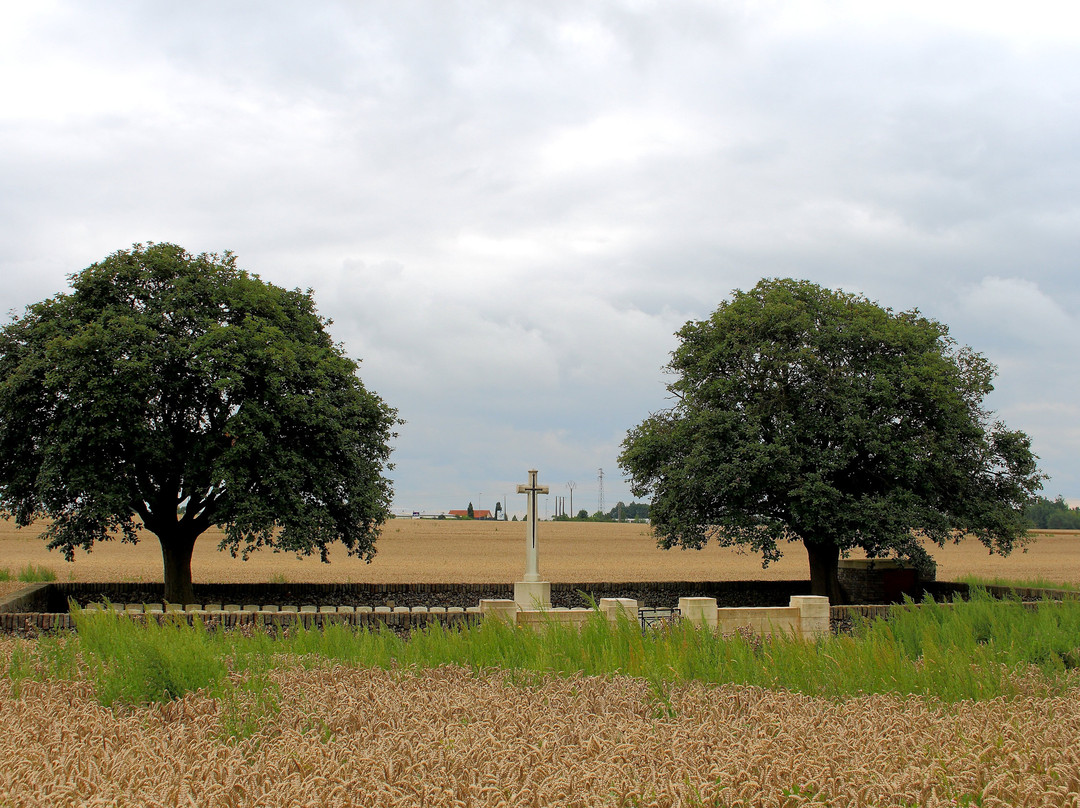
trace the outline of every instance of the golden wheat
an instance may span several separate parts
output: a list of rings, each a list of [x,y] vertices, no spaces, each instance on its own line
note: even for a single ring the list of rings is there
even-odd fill
[[[377,544],[378,553],[371,565],[347,555],[341,546],[332,546],[328,565],[313,557],[298,559],[288,553],[256,552],[246,563],[216,549],[223,534],[214,527],[196,543],[192,566],[195,582],[265,582],[279,576],[291,582],[313,581],[394,583],[405,582],[509,583],[519,580],[524,569],[525,527],[519,522],[396,519],[387,523]],[[560,582],[621,581],[798,580],[809,576],[804,547],[797,543],[784,547],[785,557],[763,570],[760,556],[712,544],[701,550],[659,550],[649,527],[640,524],[545,522],[540,527],[540,570],[548,580]],[[135,547],[114,541],[99,543],[90,554],[78,550],[73,563],[67,563],[40,540],[41,525],[17,530],[11,521],[0,520],[0,556],[11,571],[29,564],[52,569],[61,581],[162,581],[161,547],[150,533]],[[963,575],[1025,579],[1039,578],[1080,585],[1080,535],[1074,532],[1035,536],[1025,553],[1018,551],[1007,557],[992,555],[975,539],[930,550],[938,563],[939,580],[954,580]]]
[[[276,669],[269,677],[279,690],[280,711],[262,714],[254,733],[242,740],[225,740],[228,706],[201,693],[153,707],[105,709],[97,703],[85,682],[24,683],[18,699],[4,692],[0,708],[0,804],[15,806],[462,806],[827,805],[848,806],[948,806],[978,799],[983,806],[1080,806],[1080,692],[1061,699],[1033,696],[943,707],[918,699],[874,695],[837,702],[750,687],[689,685],[672,687],[661,704],[647,682],[628,678],[544,677],[525,685],[500,670],[475,675],[453,666],[415,672],[318,665]],[[2,640],[0,660],[8,658],[17,640]]]

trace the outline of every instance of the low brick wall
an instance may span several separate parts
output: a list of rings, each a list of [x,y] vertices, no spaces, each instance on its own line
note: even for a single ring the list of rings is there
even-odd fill
[[[466,607],[476,607],[482,599],[511,599],[513,588],[510,584],[223,584],[195,586],[202,602],[266,603],[270,593],[279,605],[289,602],[319,607],[337,605],[385,607],[391,610],[348,614],[236,612],[201,616],[207,623],[229,627],[249,625],[322,625],[333,622],[372,627],[384,625],[401,633],[436,622],[449,626],[481,618],[478,614],[429,612],[423,606]],[[676,607],[680,597],[715,597],[718,607],[786,606],[791,596],[805,594],[809,589],[808,581],[738,582],[609,582],[577,584],[556,583],[552,585],[553,606],[568,609],[590,605],[581,592],[589,593],[598,603],[603,598],[629,598],[651,609]],[[0,633],[33,635],[41,632],[70,630],[74,627],[67,611],[68,597],[84,604],[101,601],[105,596],[117,603],[160,603],[163,586],[140,583],[82,584],[50,582],[30,584],[0,600]],[[830,607],[832,630],[849,630],[857,615],[869,619],[888,616],[894,604],[868,604]],[[1079,598],[1080,593],[1066,590],[1017,588],[989,586],[986,591],[997,597],[1017,596],[1026,601]],[[967,583],[927,581],[925,591],[939,601],[969,595]]]
[[[838,581],[848,600],[855,603],[876,604],[902,602],[904,595],[920,600],[923,590],[923,582],[917,570],[896,559],[841,559],[838,564]]]
[[[392,612],[339,614],[280,612],[216,612],[208,615],[183,612],[140,614],[125,612],[125,618],[140,621],[180,620],[192,624],[197,618],[208,628],[240,629],[247,627],[263,629],[276,627],[284,629],[300,625],[310,628],[319,628],[332,624],[343,624],[375,630],[385,628],[403,634],[437,623],[449,627],[477,621],[482,618],[475,612],[440,613],[403,611]],[[0,633],[24,636],[35,636],[41,633],[74,630],[75,626],[71,613],[0,613]]]
[[[49,583],[33,583],[0,599],[0,613],[11,612],[32,612],[67,611],[66,607],[61,610],[51,610],[43,607],[47,605],[49,587],[53,585]]]
[[[198,584],[194,585],[195,603],[286,604],[323,606],[454,607],[476,606],[480,600],[513,598],[513,584],[392,583],[388,584],[352,583],[295,583],[267,584]],[[733,581],[729,582],[614,582],[552,583],[552,606],[568,608],[587,607],[603,598],[631,598],[648,607],[673,608],[682,596],[715,597],[721,606],[778,606],[787,604],[791,596],[809,593],[809,581]],[[67,612],[69,599],[83,606],[108,600],[114,603],[146,603],[163,602],[164,585],[145,583],[89,583],[54,582],[37,586],[32,594],[25,594],[16,609],[0,601],[0,612]]]
[[[43,613],[39,612],[27,613],[8,612],[0,614],[0,634],[34,637],[41,633],[48,633],[60,631],[69,631],[75,629],[70,613]]]
[[[869,620],[889,617],[893,610],[899,608],[906,608],[906,604],[859,604],[830,606],[830,621],[834,633],[850,631],[857,619]],[[1080,593],[1070,590],[1017,587],[986,586],[987,593],[998,599],[1017,597],[1030,609],[1036,608],[1043,600],[1058,601],[1080,599]],[[954,599],[966,599],[970,591],[969,584],[957,582],[935,582],[932,587],[927,588],[941,607],[950,607]]]

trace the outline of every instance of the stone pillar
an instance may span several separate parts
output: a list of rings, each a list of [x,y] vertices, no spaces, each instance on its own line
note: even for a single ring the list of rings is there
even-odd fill
[[[628,598],[601,598],[599,602],[599,609],[606,616],[608,620],[614,622],[618,620],[620,613],[624,614],[630,620],[636,623],[639,619],[638,612],[638,605],[636,600]]]
[[[829,635],[831,628],[830,616],[831,612],[828,598],[820,596],[791,596],[789,606],[800,610],[800,634],[803,639],[810,640]]]
[[[522,581],[514,583],[514,601],[523,610],[551,609],[551,582],[540,581],[532,582]]]
[[[682,618],[689,621],[695,625],[716,629],[718,622],[718,608],[716,599],[704,597],[679,597],[679,608]]]

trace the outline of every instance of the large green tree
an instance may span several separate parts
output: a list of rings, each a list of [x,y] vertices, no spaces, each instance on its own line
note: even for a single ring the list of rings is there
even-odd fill
[[[134,544],[144,527],[157,536],[163,553],[165,596],[171,602],[192,602],[191,556],[196,539],[213,524],[224,528],[223,547],[244,555],[261,546],[327,558],[328,544],[339,540],[354,554],[370,561],[381,523],[388,517],[391,486],[385,475],[397,413],[359,381],[356,365],[329,336],[309,292],[281,289],[237,268],[232,253],[191,255],[176,245],[151,243],[119,251],[70,278],[71,291],[32,305],[0,330],[0,507],[21,526],[48,516],[47,541],[71,560],[75,550],[115,536]]]
[[[923,563],[929,558],[918,537],[942,544],[972,533],[993,552],[1008,553],[1027,530],[1022,509],[1042,483],[1027,435],[1008,429],[982,406],[996,369],[983,356],[954,342],[945,326],[914,311],[895,313],[861,297],[790,279],[766,279],[748,292],[737,291],[706,320],[688,322],[677,334],[680,340],[667,369],[675,378],[668,386],[675,404],[628,431],[619,463],[630,476],[634,495],[652,495],[651,518],[660,546],[701,547],[713,538],[723,545],[745,545],[762,554],[765,565],[781,556],[785,541],[800,540],[808,553],[812,593],[842,600],[836,572],[841,554],[860,547],[872,557],[895,556]]]

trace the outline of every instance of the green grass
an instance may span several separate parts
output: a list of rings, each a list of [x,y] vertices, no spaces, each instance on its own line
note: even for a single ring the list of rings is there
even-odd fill
[[[75,678],[82,674],[92,682],[98,698],[106,707],[118,702],[135,704],[166,701],[223,681],[227,672],[221,640],[197,625],[193,627],[181,621],[168,620],[161,623],[151,620],[141,624],[110,610],[97,615],[74,611],[78,634],[41,638],[34,650],[17,649],[10,664],[10,674],[15,682],[30,677]]]
[[[986,587],[991,586],[1038,589],[1051,589],[1071,591],[1080,591],[1080,587],[1074,584],[1051,581],[1041,577],[1029,579],[1009,579],[998,577],[991,578],[968,575],[959,577],[960,582],[966,583],[973,587]]]
[[[16,580],[22,582],[51,582],[57,579],[56,573],[50,568],[42,566],[36,566],[31,563],[26,565],[16,573],[13,574],[8,568],[0,568],[0,582]]]
[[[733,683],[785,689],[834,699],[873,693],[910,694],[946,702],[993,699],[1033,691],[1056,695],[1075,685],[1080,664],[1080,601],[1046,602],[1033,610],[1016,600],[998,601],[977,590],[970,601],[946,605],[930,603],[899,608],[887,619],[859,622],[852,634],[826,637],[812,643],[788,638],[721,637],[684,623],[667,630],[642,633],[636,622],[607,623],[599,613],[581,629],[550,623],[539,630],[519,629],[494,619],[461,628],[430,627],[404,638],[387,631],[359,631],[342,624],[270,634],[211,631],[176,620],[141,624],[116,613],[74,613],[79,633],[45,638],[16,650],[7,673],[16,688],[23,678],[89,678],[103,704],[165,701],[201,687],[237,704],[237,734],[246,733],[244,686],[257,693],[274,667],[336,663],[385,668],[459,665],[477,670],[502,669],[515,682],[528,683],[547,673],[639,677],[649,682],[659,710],[671,710],[670,687],[681,682]],[[273,694],[256,709],[274,710]]]

